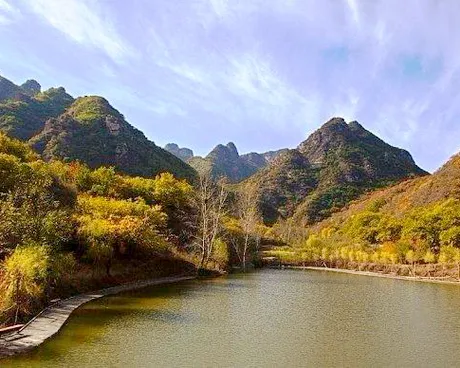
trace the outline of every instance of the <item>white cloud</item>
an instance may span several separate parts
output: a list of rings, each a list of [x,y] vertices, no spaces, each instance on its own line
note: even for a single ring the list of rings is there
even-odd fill
[[[433,168],[442,161],[440,145],[433,145],[433,152],[426,153],[426,145],[443,130],[451,131],[451,136],[459,138],[460,92],[457,86],[460,81],[460,30],[456,25],[460,20],[460,1],[374,0],[311,1],[307,0],[250,0],[246,1],[196,0],[191,7],[176,5],[174,19],[180,28],[169,28],[167,18],[156,24],[156,63],[172,72],[175,79],[170,90],[165,92],[185,109],[198,105],[201,110],[212,110],[233,121],[267,121],[271,129],[293,126],[307,130],[320,124],[333,115],[341,115],[349,120],[358,119],[367,127],[381,134],[382,138],[393,144],[409,148],[426,162],[426,167]],[[449,143],[451,150],[455,150],[457,144]]]
[[[295,88],[286,83],[276,72],[267,60],[262,59],[259,55],[254,53],[235,56],[229,60],[229,65],[221,77],[223,83],[219,84],[235,96],[239,96],[246,105],[246,111],[250,114],[256,112],[258,116],[268,120],[271,119],[273,124],[305,124],[303,115],[307,106],[311,109],[312,107],[311,101],[298,93]],[[291,119],[285,119],[290,115]]]
[[[164,92],[175,104],[169,106],[165,105],[158,113],[165,114],[169,111],[177,115],[177,109],[197,108],[212,113],[225,114],[225,120],[231,121],[235,124],[244,124],[248,120],[263,120],[280,128],[294,125],[305,127],[306,121],[313,122],[319,119],[316,96],[312,92],[308,97],[303,96],[278,75],[268,60],[254,52],[228,55],[206,54],[206,62],[188,63],[181,61],[176,61],[181,57],[175,57],[177,50],[169,48],[163,49],[155,48],[155,57],[153,61],[158,66],[173,73],[167,86],[163,86]],[[163,42],[156,40],[154,44],[165,46]]]
[[[113,23],[109,18],[102,10],[98,8],[98,2],[94,1],[80,0],[26,0],[30,8],[44,19],[51,25],[76,42],[91,47],[100,49],[116,62],[121,63],[129,56],[132,51],[122,40],[121,36],[117,32]]]
[[[347,5],[349,8],[352,15],[353,22],[357,25],[361,24],[360,23],[360,15],[357,2],[355,1],[357,0],[346,0]]]
[[[210,2],[210,4],[213,9],[215,13],[218,17],[224,17],[228,14],[229,10],[229,4],[227,0],[209,0]]]
[[[263,131],[260,141],[271,139],[275,143],[278,132],[285,131],[292,147],[300,141],[299,134],[306,134],[333,115],[343,115],[347,120],[356,119],[391,143],[408,148],[431,168],[441,163],[447,150],[454,151],[460,138],[460,91],[458,87],[460,79],[460,0],[323,0],[204,0],[182,1],[165,0],[111,1],[81,0],[21,0],[35,13],[72,40],[82,45],[100,50],[118,62],[126,62],[135,47],[135,67],[100,63],[91,67],[99,73],[94,80],[106,79],[111,81],[111,89],[107,89],[108,98],[117,88],[140,92],[130,97],[117,99],[133,111],[135,106],[152,113],[152,122],[157,116],[174,124],[178,115],[188,122],[200,124],[211,132],[216,123],[227,129],[222,135],[237,131],[247,135],[248,130]],[[24,18],[31,12],[20,6],[21,13],[15,9],[19,0],[0,0],[0,24],[10,22],[16,14]],[[441,145],[432,143],[444,130],[450,132]],[[122,19],[127,25],[116,23],[116,19]],[[92,63],[91,55],[81,53]],[[163,128],[156,126],[155,135]]]
[[[14,13],[19,11],[11,5],[8,1],[4,0],[0,0],[0,11],[7,13]]]
[[[6,25],[11,23],[16,20],[20,16],[20,12],[17,8],[13,7],[10,3],[5,0],[0,0],[0,25]]]

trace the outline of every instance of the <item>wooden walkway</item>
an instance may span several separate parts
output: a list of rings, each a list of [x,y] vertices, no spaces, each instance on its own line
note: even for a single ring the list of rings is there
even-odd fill
[[[105,296],[119,293],[125,291],[143,288],[148,286],[172,283],[194,279],[194,276],[181,276],[179,277],[170,277],[134,282],[104,289],[91,293],[78,295],[58,302],[47,308],[35,317],[18,332],[0,336],[0,358],[13,355],[33,349],[58,332],[75,309],[88,302]]]

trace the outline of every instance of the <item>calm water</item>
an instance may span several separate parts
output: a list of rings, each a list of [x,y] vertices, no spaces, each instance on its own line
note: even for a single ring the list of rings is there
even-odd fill
[[[460,286],[437,285],[315,271],[264,270],[243,275],[235,275],[203,282],[195,281],[161,287],[156,287],[105,298],[85,305],[74,314],[60,333],[30,354],[6,361],[0,361],[0,366],[29,367],[298,367],[306,366],[375,367],[449,367],[460,366]]]

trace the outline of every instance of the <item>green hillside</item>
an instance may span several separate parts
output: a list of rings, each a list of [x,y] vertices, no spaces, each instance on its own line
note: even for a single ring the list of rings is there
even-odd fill
[[[61,87],[41,92],[40,85],[31,79],[20,87],[4,78],[0,78],[0,129],[13,137],[27,141],[47,160],[60,159],[67,161],[79,160],[94,168],[101,166],[114,166],[118,171],[128,174],[146,176],[154,176],[161,172],[170,172],[178,177],[194,180],[196,173],[190,166],[147,139],[142,132],[136,129],[125,120],[122,114],[112,107],[103,97],[95,96],[82,97],[75,99]]]
[[[273,223],[279,218],[287,218],[293,216],[299,223],[308,224],[321,220],[341,208],[367,190],[385,186],[398,181],[427,174],[424,170],[420,169],[407,151],[390,146],[355,122],[347,123],[341,118],[333,118],[316,131],[296,149],[283,153],[268,166],[247,180],[246,185],[256,185],[259,191],[260,205],[266,223]]]

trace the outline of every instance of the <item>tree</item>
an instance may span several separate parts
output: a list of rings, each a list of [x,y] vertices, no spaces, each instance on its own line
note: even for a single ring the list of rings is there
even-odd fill
[[[354,250],[352,249],[351,248],[348,252],[347,257],[347,259],[351,265],[352,264],[356,261],[356,254]]]
[[[387,270],[387,267],[390,263],[391,265],[391,253],[390,253],[387,251],[381,251],[380,253],[379,262],[384,265],[384,271],[386,274]]]
[[[424,254],[423,259],[423,261],[428,265],[430,265],[436,262],[436,257],[434,253],[430,250],[429,250]],[[431,270],[430,268],[428,271],[430,278],[431,276]],[[429,267],[431,268],[431,266]]]
[[[225,241],[224,242],[221,238],[217,238],[214,245],[213,250],[213,261],[215,261],[218,265],[220,268],[225,269],[226,268],[229,262],[229,256],[228,247]]]
[[[29,177],[28,181],[19,183],[15,189],[6,194],[0,196],[0,251],[2,247],[13,249],[19,244],[29,241],[43,242],[51,246],[58,246],[68,241],[72,232],[72,223],[69,211],[72,208],[63,205],[55,198],[66,193],[55,194],[59,189],[53,182],[53,178],[48,176],[34,173],[32,177]]]
[[[440,234],[441,245],[444,245],[458,247],[460,246],[460,226],[452,226],[445,230]]]
[[[338,267],[338,261],[340,258],[340,253],[338,249],[335,249],[331,251],[329,255],[329,260],[332,268],[333,263],[337,269]]]
[[[92,194],[108,196],[106,195],[113,195],[114,187],[116,187],[116,183],[121,179],[116,175],[114,167],[100,167],[90,173],[90,178],[91,188],[89,189]]]
[[[376,264],[378,264],[380,261],[380,256],[379,252],[376,251],[372,253],[371,258],[372,262]]]
[[[406,254],[405,257],[406,261],[412,265],[412,271],[414,278],[416,275],[416,264],[419,259],[418,255],[413,250],[409,250]]]
[[[366,252],[362,250],[358,250],[356,253],[356,258],[358,262],[358,270],[361,271],[362,265],[362,264],[366,265],[369,261],[369,254]]]
[[[327,247],[323,247],[321,251],[321,259],[323,263],[323,266],[327,268],[327,263],[329,259],[329,255],[330,253],[328,248]]]
[[[193,205],[192,201],[193,195],[193,187],[185,180],[176,179],[171,173],[162,173],[153,180],[148,180],[154,184],[153,192],[155,203],[159,204],[168,216],[168,227],[172,236],[176,238],[180,244],[188,243],[192,238],[194,226]]]
[[[460,282],[460,248],[454,248],[453,251],[453,259],[456,264],[457,268],[457,278]]]
[[[243,270],[246,270],[247,257],[251,239],[257,239],[257,226],[260,221],[260,216],[257,205],[258,198],[257,197],[257,191],[253,188],[248,187],[239,192],[237,198],[237,212],[243,235],[243,240],[241,245],[240,242],[232,242],[236,253],[243,266]],[[257,244],[255,244],[256,248]]]
[[[162,251],[164,243],[161,233],[166,224],[167,217],[161,210],[160,206],[150,206],[141,198],[134,201],[128,200],[121,200],[103,197],[92,197],[88,195],[80,195],[78,199],[78,209],[80,213],[77,217],[78,227],[78,233],[81,243],[88,247],[87,253],[96,265],[105,265],[107,275],[110,275],[113,259],[118,255],[122,255],[132,257],[142,249],[146,250],[150,249]]]
[[[38,159],[38,155],[30,148],[30,146],[19,140],[9,137],[4,133],[0,131],[0,153],[15,156],[24,162],[28,162],[33,161]]]
[[[222,181],[214,183],[209,174],[205,175],[201,175],[199,179],[199,186],[196,200],[197,200],[198,217],[197,226],[198,226],[196,238],[195,247],[199,249],[200,256],[199,270],[205,268],[212,254],[215,243],[221,231],[222,226],[221,222],[225,212],[225,205],[228,194]]]
[[[348,264],[348,248],[346,247],[341,247],[340,250],[340,259],[342,260],[344,268],[346,268]]]
[[[445,247],[441,247],[441,250],[439,255],[438,260],[442,267],[442,275],[444,278],[445,274],[445,266],[449,264],[452,260],[452,253],[451,251],[452,247],[446,246]]]
[[[344,225],[344,232],[353,238],[371,243],[376,243],[379,232],[379,224],[382,217],[381,213],[369,212],[365,211],[352,216]]]
[[[30,242],[17,247],[12,254],[4,261],[4,273],[1,288],[3,296],[1,301],[3,309],[7,311],[14,310],[14,324],[24,315],[30,313],[44,295],[49,264],[49,253],[48,248],[33,242]]]

